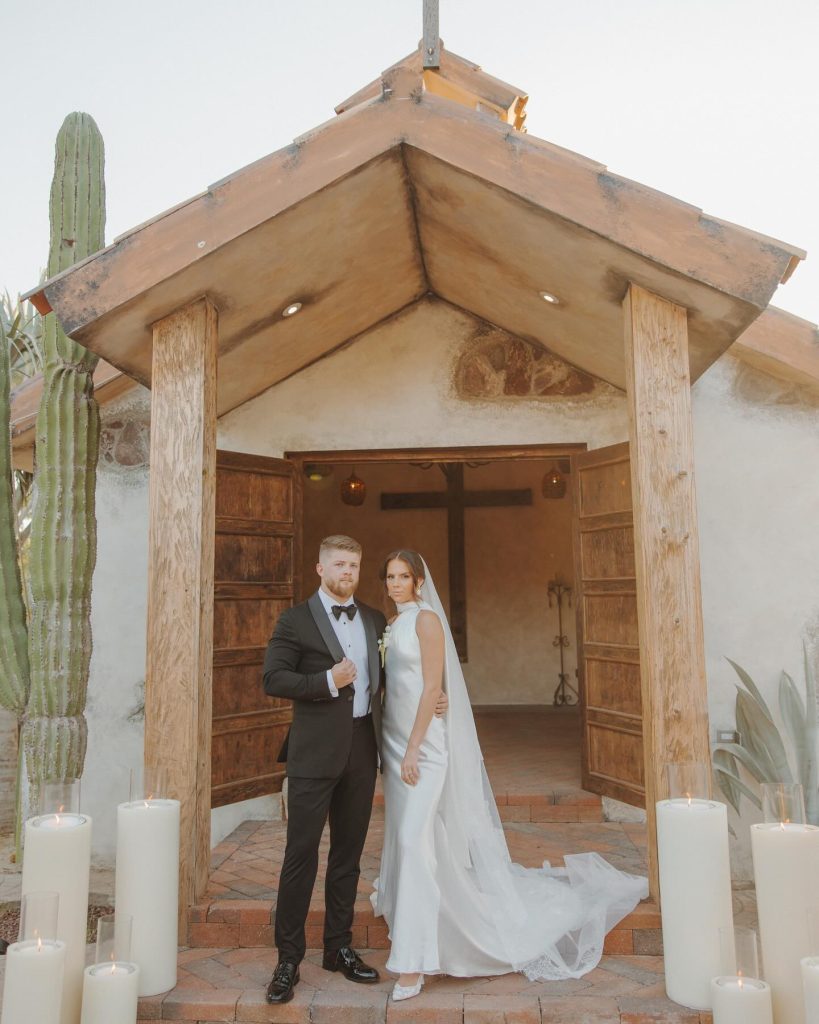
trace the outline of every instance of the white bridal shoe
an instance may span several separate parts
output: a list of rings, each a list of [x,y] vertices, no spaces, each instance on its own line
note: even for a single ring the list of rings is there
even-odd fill
[[[411,998],[418,995],[422,990],[424,982],[424,975],[420,974],[416,984],[409,986],[402,986],[396,982],[393,989],[392,998],[395,1002]]]

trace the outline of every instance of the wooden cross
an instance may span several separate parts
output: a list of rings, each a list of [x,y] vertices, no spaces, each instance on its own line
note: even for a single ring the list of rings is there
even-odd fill
[[[440,463],[440,467],[445,475],[447,486],[446,491],[398,493],[381,493],[381,510],[398,510],[446,508],[448,524],[448,548],[450,599],[450,627],[461,662],[467,662],[465,539],[465,508],[527,506],[532,504],[532,489],[466,491],[464,485],[464,463]]]

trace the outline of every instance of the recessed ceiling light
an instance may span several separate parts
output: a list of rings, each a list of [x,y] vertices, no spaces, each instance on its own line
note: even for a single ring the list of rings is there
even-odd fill
[[[539,294],[542,299],[548,303],[556,305],[560,303],[559,298],[554,294],[547,291],[540,291]]]
[[[302,303],[297,301],[289,304],[283,309],[282,314],[283,317],[289,317],[294,315],[302,309]]]

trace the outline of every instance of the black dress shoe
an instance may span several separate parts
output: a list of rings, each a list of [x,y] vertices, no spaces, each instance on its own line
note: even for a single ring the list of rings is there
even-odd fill
[[[277,965],[266,991],[266,1001],[271,1004],[279,1004],[289,1002],[293,997],[293,988],[299,980],[298,965],[290,961],[282,960]]]
[[[361,983],[374,983],[380,981],[378,971],[363,962],[359,955],[351,947],[344,947],[336,952],[325,952],[323,958],[323,969],[330,971],[341,971],[349,981]]]

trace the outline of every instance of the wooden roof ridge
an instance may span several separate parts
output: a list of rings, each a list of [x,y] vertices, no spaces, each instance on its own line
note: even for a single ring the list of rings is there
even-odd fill
[[[334,107],[337,116],[343,114],[381,95],[385,83],[399,71],[412,73],[423,88],[461,103],[492,113],[518,130],[525,131],[524,125],[528,96],[526,92],[487,73],[478,65],[446,49],[441,41],[439,68],[424,70],[420,43],[417,49],[383,71],[380,76]]]
[[[706,274],[691,253],[680,264],[678,242],[668,232],[682,229],[699,250],[711,249],[707,262],[717,262],[730,279],[738,249],[785,261],[775,283],[785,280],[806,253],[796,246],[706,215],[700,208],[607,170],[606,166],[549,142],[512,129],[496,119],[428,92],[417,94],[398,65],[390,88],[300,137],[296,141],[241,168],[208,189],[120,235],[116,241],[23,294],[45,315],[55,307],[68,333],[79,332],[113,307],[106,302],[116,263],[139,264],[139,273],[128,275],[129,294],[119,296],[118,306],[153,284],[209,256],[218,247],[247,232],[398,145],[408,144],[506,190],[684,275],[738,295],[764,309],[772,294],[771,286],[752,275],[745,288],[737,290],[737,280],[718,280],[723,274]],[[523,173],[522,157],[540,157],[529,174]]]

